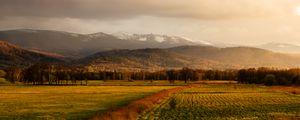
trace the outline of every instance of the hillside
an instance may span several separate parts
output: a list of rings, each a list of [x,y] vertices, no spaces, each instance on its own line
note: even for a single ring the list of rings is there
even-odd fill
[[[30,51],[19,47],[15,45],[2,41],[0,41],[0,68],[11,67],[11,66],[26,67],[36,63],[45,62],[63,62],[57,58],[50,55],[43,54],[35,52]]]
[[[183,54],[189,57],[192,57],[196,59],[207,59],[215,61],[217,61],[228,64],[235,64],[240,66],[251,67],[258,67],[262,66],[273,67],[297,67],[300,65],[298,61],[300,60],[300,56],[296,55],[278,53],[258,48],[248,47],[235,47],[221,48],[211,47],[203,46],[205,47],[197,46],[183,46],[179,47],[171,48],[170,51],[178,53]]]
[[[183,66],[186,66],[190,64],[191,59],[181,54],[173,53],[175,52],[170,52],[166,49],[141,49],[137,50],[116,50],[105,52],[101,52],[78,61],[76,62],[85,65],[91,66],[94,68],[105,70],[111,70],[111,68],[121,70],[138,70],[142,69],[155,70],[167,68],[179,68]]]
[[[256,48],[244,47],[239,47],[221,48],[205,46],[182,46],[178,47],[164,49],[149,49],[127,50],[116,50],[98,53],[80,60],[76,63],[94,68],[101,69],[118,69],[122,70],[129,69],[144,69],[153,70],[165,68],[177,68],[188,67],[192,68],[211,69],[232,69],[254,67],[277,67],[281,68],[300,67],[300,57],[287,54],[276,53],[266,50]]]

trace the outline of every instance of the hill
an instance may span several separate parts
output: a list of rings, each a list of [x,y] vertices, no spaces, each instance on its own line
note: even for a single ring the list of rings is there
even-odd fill
[[[220,48],[208,46],[179,46],[181,47],[176,47],[164,49],[149,49],[127,50],[115,50],[111,51],[101,52],[79,60],[75,63],[98,69],[103,69],[110,70],[114,69],[119,70],[124,70],[133,69],[137,70],[146,69],[151,71],[154,70],[166,68],[171,69],[178,69],[184,67],[196,68],[203,69],[233,69],[255,67],[276,67],[283,68],[300,67],[300,56],[285,54],[277,53],[262,49],[257,48],[245,47],[238,47]]]
[[[50,55],[44,54],[39,53],[30,51],[19,47],[15,45],[2,41],[0,41],[0,68],[11,67],[11,66],[26,67],[36,63],[45,62],[47,63],[52,62],[61,62],[63,61],[55,57]]]

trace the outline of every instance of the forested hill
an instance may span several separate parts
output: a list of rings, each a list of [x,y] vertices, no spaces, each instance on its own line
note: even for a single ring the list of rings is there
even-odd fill
[[[133,69],[146,69],[150,70],[163,69],[178,69],[184,67],[194,68],[199,69],[235,69],[255,67],[268,67],[287,68],[300,67],[300,56],[296,55],[293,55],[277,53],[262,49],[247,47],[238,47],[220,48],[208,46],[179,46],[181,47],[176,47],[164,49],[148,49],[126,50],[116,50],[101,52],[79,60],[75,63],[98,69],[120,69],[124,70]]]
[[[19,47],[15,45],[2,41],[0,41],[0,68],[13,67],[27,67],[31,65],[33,65],[37,63],[49,63],[49,62],[53,63],[62,62],[62,60],[60,60],[55,56],[50,55],[48,54],[44,54],[37,52],[30,51]]]

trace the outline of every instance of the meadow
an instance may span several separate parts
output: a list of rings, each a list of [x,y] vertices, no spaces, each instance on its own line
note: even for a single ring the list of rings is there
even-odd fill
[[[300,119],[300,95],[296,91],[300,91],[299,87],[270,86],[243,84],[238,84],[232,81],[200,81],[192,82],[185,84],[182,80],[171,84],[167,81],[153,81],[152,83],[148,81],[117,81],[109,80],[107,81],[89,81],[87,86],[43,86],[23,85],[19,84],[15,85],[6,85],[0,86],[0,119],[9,119],[13,120],[18,119],[26,120],[52,119],[104,119],[117,119],[121,118],[128,119],[132,119],[151,120],[180,119],[178,120],[195,119],[202,119],[206,120],[213,119],[288,119]],[[145,109],[140,113],[140,107]]]
[[[123,106],[127,104],[131,101],[145,97],[166,89],[175,88],[171,86],[24,86],[20,85],[18,86],[0,86],[0,119],[23,119],[21,120],[32,119],[86,119],[91,117],[97,114]]]
[[[169,99],[165,100],[162,104],[158,105],[150,112],[140,117],[140,119],[157,120],[176,119],[180,120],[187,119],[201,119],[205,120],[214,119],[270,119],[300,119],[300,95],[279,91],[270,91],[270,87],[254,85],[225,84],[204,84],[199,87],[188,89],[183,91],[179,93],[173,94]]]
[[[183,81],[177,81],[173,83],[168,82],[170,81],[164,80],[153,80],[152,82],[149,80],[138,80],[134,81],[122,80],[89,80],[88,83],[89,86],[180,86],[187,85],[195,83],[195,82],[190,81],[187,83],[186,83]]]

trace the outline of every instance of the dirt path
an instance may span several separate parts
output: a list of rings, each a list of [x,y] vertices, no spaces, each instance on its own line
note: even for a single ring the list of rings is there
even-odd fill
[[[180,92],[183,90],[194,87],[198,86],[200,85],[187,85],[189,86],[185,86],[177,87],[172,89],[164,90],[147,97],[134,101],[130,103],[126,106],[101,114],[95,116],[90,120],[136,120],[139,116],[141,114],[149,111],[157,105],[159,104],[169,97],[171,94]]]

